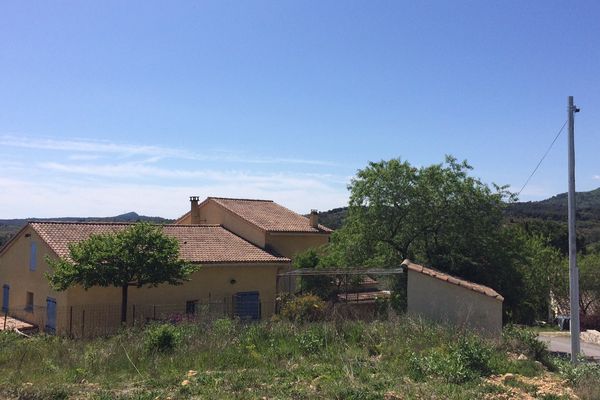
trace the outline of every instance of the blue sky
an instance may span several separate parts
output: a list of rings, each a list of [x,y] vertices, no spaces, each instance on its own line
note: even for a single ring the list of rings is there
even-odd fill
[[[590,190],[600,186],[600,3],[593,1],[421,1],[417,2],[383,1],[177,1],[173,2],[133,1],[59,1],[13,2],[0,4],[0,170],[0,218],[37,216],[112,215],[133,210],[145,214],[175,217],[188,210],[188,195],[271,198],[301,213],[315,207],[322,210],[346,205],[348,180],[369,161],[400,157],[420,166],[442,161],[446,153],[470,161],[481,180],[520,188],[566,118],[567,95],[573,95],[582,110],[576,120],[577,190]],[[520,198],[535,201],[566,190],[566,136],[562,136]]]

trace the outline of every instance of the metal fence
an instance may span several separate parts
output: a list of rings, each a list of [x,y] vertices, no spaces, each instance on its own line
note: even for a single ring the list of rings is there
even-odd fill
[[[52,307],[50,314],[47,306],[12,306],[7,309],[3,309],[0,315],[0,330],[17,328],[24,332],[43,332],[68,336],[76,338],[85,338],[109,335],[118,332],[122,327],[142,326],[154,321],[187,322],[194,322],[199,323],[225,317],[235,317],[252,320],[261,318],[262,302],[251,302],[245,301],[241,307],[234,299],[225,298],[220,300],[207,302],[194,301],[181,304],[132,304],[127,306],[126,322],[121,324],[121,304],[94,304],[59,307]]]

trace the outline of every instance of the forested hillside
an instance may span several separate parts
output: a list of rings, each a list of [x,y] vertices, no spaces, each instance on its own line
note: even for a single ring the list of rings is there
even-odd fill
[[[545,232],[560,244],[556,242],[556,247],[563,247],[566,243],[567,203],[567,193],[562,193],[542,201],[518,202],[509,204],[505,212],[507,221],[514,223],[526,223],[527,228]],[[577,228],[580,245],[600,243],[600,188],[587,192],[578,192],[576,196],[577,204]],[[333,229],[341,227],[347,212],[346,206],[319,213],[320,222]]]
[[[174,221],[160,217],[152,217],[140,215],[134,212],[130,212],[121,215],[110,217],[71,217],[49,218],[10,219],[0,219],[0,247],[4,244],[29,221],[50,221],[73,222],[130,222],[145,221],[160,224],[173,222]]]

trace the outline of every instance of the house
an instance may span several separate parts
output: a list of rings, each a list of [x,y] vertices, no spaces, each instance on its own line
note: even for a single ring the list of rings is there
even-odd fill
[[[191,276],[190,281],[178,286],[166,285],[150,288],[129,288],[129,323],[171,314],[187,314],[205,311],[202,307],[247,318],[256,319],[269,316],[274,313],[278,274],[291,268],[291,258],[298,252],[327,242],[331,231],[317,223],[315,212],[309,219],[271,201],[210,198],[199,204],[197,197],[191,197],[191,210],[174,224],[162,226],[164,233],[177,239],[180,245],[180,257],[188,262],[200,264],[201,268]],[[101,333],[119,325],[118,310],[121,300],[120,289],[109,287],[95,287],[85,290],[81,287],[74,287],[62,292],[55,292],[49,287],[45,274],[49,272],[46,257],[64,257],[68,255],[68,244],[84,240],[93,234],[117,232],[131,225],[124,223],[93,223],[29,222],[0,251],[0,285],[2,289],[2,308],[7,314],[36,325],[43,330],[82,336]]]
[[[402,264],[407,273],[407,312],[430,320],[481,331],[492,336],[500,336],[502,329],[502,306],[504,298],[492,288],[454,277],[436,270],[416,264],[407,259]]]
[[[198,197],[190,197],[191,204],[190,211],[178,219],[174,224],[218,224],[263,249],[291,258],[299,252],[312,247],[317,247],[327,243],[332,230],[318,223],[318,213],[313,209],[308,219],[270,200],[239,199],[210,197],[200,203]]]

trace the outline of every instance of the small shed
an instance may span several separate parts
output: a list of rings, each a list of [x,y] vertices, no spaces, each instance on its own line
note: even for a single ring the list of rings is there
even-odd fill
[[[448,323],[456,326],[474,329],[493,336],[500,336],[502,329],[502,306],[504,298],[492,288],[461,279],[414,263],[407,259],[401,264],[407,269],[407,312],[416,315],[435,321]]]

